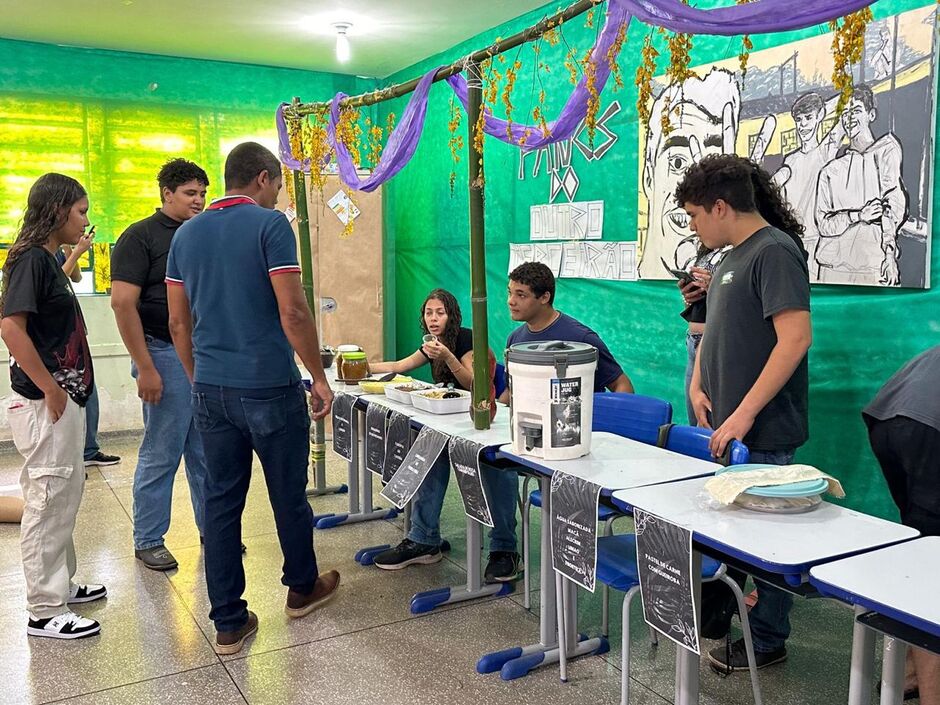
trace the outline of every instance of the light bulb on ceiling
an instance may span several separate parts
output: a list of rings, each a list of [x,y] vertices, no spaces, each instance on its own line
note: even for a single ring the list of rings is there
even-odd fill
[[[337,33],[336,42],[336,57],[339,62],[344,63],[350,59],[350,47],[347,34],[348,30],[352,27],[351,23],[341,22],[332,24]]]

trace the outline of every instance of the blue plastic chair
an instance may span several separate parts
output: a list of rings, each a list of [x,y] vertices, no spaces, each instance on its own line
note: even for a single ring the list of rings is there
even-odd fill
[[[494,378],[495,395],[497,399],[500,397],[507,387],[505,366],[500,363],[496,363],[495,367]]]
[[[605,536],[598,539],[596,579],[605,585],[626,593],[624,598],[622,610],[622,681],[621,705],[629,705],[630,608],[634,597],[639,589],[639,580],[636,556],[636,534],[629,533],[613,536]],[[737,583],[726,574],[726,565],[703,554],[701,573],[703,583],[719,580],[725,583],[734,593],[744,635],[755,705],[761,705],[762,701],[747,612],[743,593]],[[656,642],[655,632],[651,629],[654,646]]]
[[[712,434],[712,430],[700,427],[676,424],[665,424],[660,428],[658,445],[668,450],[692,457],[717,462],[724,466],[744,464],[750,462],[750,456],[748,448],[741,441],[734,440],[726,448],[722,457],[713,457],[709,448],[709,444]]]
[[[610,433],[653,445],[657,444],[661,427],[670,423],[672,416],[672,407],[669,402],[653,397],[627,393],[594,393],[592,431]],[[527,489],[532,476],[526,476],[523,485],[522,520],[524,607],[530,609],[530,588],[531,574],[529,569],[530,547],[530,507],[542,507],[541,491],[537,489],[529,493]],[[613,521],[623,515],[613,509],[601,503],[598,508],[598,520],[605,524],[604,535],[611,536]],[[608,590],[605,584],[603,589],[602,607],[605,637],[607,633],[608,613]]]
[[[614,536],[607,535],[598,539],[598,553],[596,578],[603,584],[626,593],[622,609],[623,640],[622,647],[622,705],[629,704],[629,617],[632,600],[640,586],[636,558],[636,538],[633,533]],[[658,445],[672,451],[695,458],[714,461],[724,465],[734,465],[748,463],[750,459],[749,449],[742,443],[735,440],[727,446],[724,455],[719,458],[712,457],[709,444],[712,433],[710,429],[669,423],[660,428]],[[744,635],[753,693],[756,705],[762,702],[746,608],[743,593],[737,583],[726,575],[726,566],[712,558],[702,555],[702,582],[720,580],[729,586],[735,597]],[[605,617],[602,630],[606,636],[608,623]],[[656,643],[655,632],[652,632],[654,645]]]

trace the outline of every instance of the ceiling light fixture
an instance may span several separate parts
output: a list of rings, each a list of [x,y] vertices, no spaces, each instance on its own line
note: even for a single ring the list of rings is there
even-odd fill
[[[348,30],[352,28],[352,24],[347,22],[337,22],[332,24],[337,33],[336,40],[336,58],[341,63],[347,62],[350,58],[350,47],[347,34]]]

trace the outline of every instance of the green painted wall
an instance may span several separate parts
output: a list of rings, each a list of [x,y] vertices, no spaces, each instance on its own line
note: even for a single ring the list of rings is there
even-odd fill
[[[348,76],[220,62],[65,47],[0,39],[0,244],[13,239],[31,183],[43,172],[57,170],[78,178],[89,190],[92,222],[97,224],[97,240],[112,243],[128,224],[149,214],[159,198],[154,177],[164,161],[177,156],[193,159],[206,169],[211,181],[210,197],[222,194],[222,170],[225,154],[237,143],[251,138],[275,147],[274,111],[279,103],[294,97],[331,95],[340,89],[353,94],[369,87],[364,81]]]
[[[813,286],[814,345],[810,355],[811,393],[811,438],[797,457],[843,478],[850,506],[881,516],[897,517],[870,449],[859,413],[883,381],[909,358],[938,341],[940,291],[854,289]],[[424,133],[413,162],[385,187],[386,276],[394,287],[396,348],[388,354],[407,355],[419,345],[418,310],[428,290],[441,285],[455,292],[469,320],[469,259],[465,160],[459,165],[457,190],[451,197],[447,179],[452,168],[447,131],[449,88],[439,83],[433,89]],[[640,391],[671,400],[677,421],[684,418],[683,378],[685,361],[684,323],[678,314],[682,304],[672,282],[619,283],[568,279],[560,280],[556,306],[598,330]],[[528,242],[529,205],[549,202],[548,176],[517,180],[518,157],[516,149],[490,138],[485,146],[488,307],[491,346],[499,352],[513,327],[504,302],[510,242]],[[574,157],[581,184],[576,200],[605,200],[605,240],[635,240],[637,223],[637,123],[633,77],[646,29],[634,24],[621,56],[627,88],[614,96],[609,86],[602,97],[602,109],[616,97],[624,108],[611,124],[620,140],[602,161],[588,166],[580,155]],[[389,83],[405,80],[485,46],[498,36],[506,37],[542,18],[538,11],[472,39],[389,78]],[[572,89],[563,66],[564,47],[542,49],[543,61],[551,66],[551,74],[542,78],[548,99],[547,114],[553,116]],[[532,50],[525,47],[518,56],[523,63],[514,94],[519,122],[532,106]],[[740,43],[737,38],[697,38],[692,62],[737,55]],[[753,38],[756,51],[823,32],[821,27],[798,32]],[[584,51],[592,42],[596,29],[585,29],[583,19],[570,22],[565,33],[568,42]],[[877,18],[925,5],[922,0],[884,0],[873,7]],[[400,100],[382,107],[400,114],[406,102]],[[940,248],[934,247],[932,270],[937,277]],[[466,119],[459,129],[466,134]]]

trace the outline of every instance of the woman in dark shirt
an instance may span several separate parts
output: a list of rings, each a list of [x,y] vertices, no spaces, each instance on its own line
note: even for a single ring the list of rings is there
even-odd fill
[[[685,380],[685,394],[689,424],[695,426],[697,422],[689,397],[689,387],[695,362],[696,352],[704,334],[706,317],[706,296],[712,275],[726,252],[725,249],[715,251],[699,245],[692,267],[688,270],[693,278],[689,281],[679,280],[678,285],[687,307],[679,314],[689,323],[686,337],[687,361]]]
[[[456,298],[449,292],[443,289],[434,289],[427,297],[422,305],[420,324],[426,340],[419,349],[404,359],[392,362],[381,362],[369,365],[374,373],[406,373],[431,363],[433,382],[446,384],[453,383],[455,387],[470,391],[473,381],[472,330],[461,326],[462,316]],[[495,362],[493,351],[488,349],[490,361]],[[494,365],[490,364],[491,377]]]

